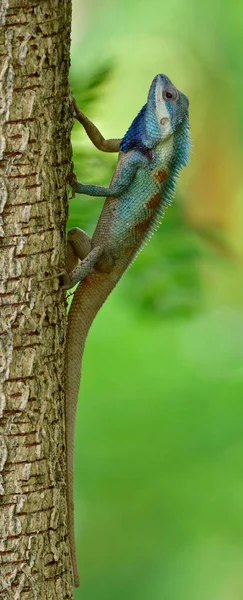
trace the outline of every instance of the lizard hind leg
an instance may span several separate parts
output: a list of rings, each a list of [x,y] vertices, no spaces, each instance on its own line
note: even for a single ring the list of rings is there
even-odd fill
[[[84,231],[77,227],[74,227],[68,231],[67,242],[67,271],[69,275],[77,265],[79,261],[85,258],[89,253],[91,249],[91,238]]]
[[[66,275],[64,279],[64,283],[63,288],[68,289],[72,287],[76,284],[81,281],[91,272],[100,256],[101,256],[103,252],[103,248],[100,246],[95,246],[89,253],[70,273]]]
[[[97,260],[102,253],[99,247],[91,248],[91,238],[82,230],[77,227],[75,227],[68,231],[67,246],[67,272],[63,276],[63,289],[68,289],[86,277],[86,276],[94,266]]]

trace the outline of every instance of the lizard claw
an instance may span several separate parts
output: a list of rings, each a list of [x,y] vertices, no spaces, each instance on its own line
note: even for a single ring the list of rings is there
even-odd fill
[[[70,289],[72,287],[71,282],[70,276],[69,275],[67,271],[65,270],[60,274],[62,279],[61,278],[60,288],[65,291],[66,290]]]
[[[61,271],[52,275],[48,276],[45,277],[39,280],[40,281],[45,281],[58,278],[58,277],[63,276],[66,271],[62,270],[64,271]]]
[[[76,175],[72,172],[72,174],[71,172],[68,178],[68,182],[69,184],[72,188],[76,186],[75,185],[77,181],[77,179]]]
[[[71,199],[75,197],[75,187],[77,183],[77,178],[73,171],[72,169],[68,177],[68,183],[72,189],[72,192]]]

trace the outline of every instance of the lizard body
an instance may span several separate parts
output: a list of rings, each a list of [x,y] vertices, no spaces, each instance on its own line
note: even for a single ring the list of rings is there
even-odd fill
[[[79,390],[82,354],[89,329],[99,309],[133,260],[143,245],[151,235],[163,216],[165,206],[170,203],[177,176],[188,160],[189,140],[188,99],[183,93],[178,91],[166,75],[157,75],[151,84],[147,102],[134,120],[122,139],[105,140],[94,125],[78,108],[74,101],[74,106],[77,118],[83,125],[90,138],[97,147],[108,152],[119,151],[118,163],[109,188],[81,184],[73,177],[71,184],[74,192],[106,197],[96,228],[91,239],[81,229],[73,228],[68,235],[68,273],[65,287],[68,288],[79,282],[70,308],[68,322],[66,365],[66,434],[67,456],[67,481],[69,536],[75,587],[79,585],[74,536],[73,472],[74,436],[76,409]]]

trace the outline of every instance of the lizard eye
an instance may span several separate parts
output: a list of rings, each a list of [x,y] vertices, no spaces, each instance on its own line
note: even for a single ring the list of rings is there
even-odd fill
[[[163,90],[162,95],[163,99],[167,101],[168,102],[173,102],[177,100],[178,98],[178,91],[174,88],[168,88]]]

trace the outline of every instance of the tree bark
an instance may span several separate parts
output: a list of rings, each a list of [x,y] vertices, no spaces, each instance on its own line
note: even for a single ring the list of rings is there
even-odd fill
[[[0,110],[1,124],[0,147],[0,214],[1,220],[0,279],[0,366],[1,382],[0,399],[1,423],[0,468],[1,475],[0,554],[0,599],[72,599],[72,578],[67,533],[67,519],[65,480],[64,384],[65,294],[60,290],[59,278],[45,279],[63,270],[65,262],[65,229],[67,214],[67,176],[69,172],[71,156],[70,133],[72,123],[68,79],[71,17],[71,0],[0,0]]]

